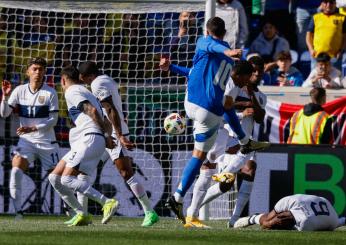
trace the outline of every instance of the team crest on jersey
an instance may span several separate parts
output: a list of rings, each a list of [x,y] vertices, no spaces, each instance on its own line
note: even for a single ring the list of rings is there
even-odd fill
[[[45,100],[46,97],[44,96],[40,96],[38,97],[38,101],[40,104],[44,104]]]
[[[333,20],[333,24],[336,25],[338,25],[339,21],[340,20]]]

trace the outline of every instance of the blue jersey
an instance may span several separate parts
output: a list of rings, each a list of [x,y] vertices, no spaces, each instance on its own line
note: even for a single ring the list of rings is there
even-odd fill
[[[224,112],[223,103],[224,92],[228,81],[230,77],[234,61],[223,54],[225,50],[229,49],[229,46],[226,42],[212,38],[210,35],[206,37],[202,37],[198,39],[194,58],[193,59],[193,67],[190,72],[188,83],[188,101],[197,105],[219,116],[222,116]]]

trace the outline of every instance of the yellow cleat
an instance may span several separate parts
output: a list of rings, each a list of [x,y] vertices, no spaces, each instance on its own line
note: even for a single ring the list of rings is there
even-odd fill
[[[210,229],[211,227],[204,224],[197,218],[195,217],[187,216],[186,219],[186,224],[184,224],[184,227],[187,228],[195,228]]]
[[[101,222],[102,224],[106,224],[112,217],[116,211],[119,205],[118,201],[115,199],[109,199],[104,205],[102,209],[103,213],[103,218]]]
[[[235,177],[236,175],[232,173],[221,173],[219,174],[214,174],[212,177],[213,180],[217,182],[224,183],[233,183],[235,179]]]
[[[75,218],[71,224],[68,224],[69,227],[74,226],[85,226],[89,225],[91,220],[89,216],[87,215],[77,214],[75,217]]]

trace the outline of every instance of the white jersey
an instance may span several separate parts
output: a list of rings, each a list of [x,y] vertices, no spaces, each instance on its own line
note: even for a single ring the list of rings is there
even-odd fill
[[[237,96],[240,94],[241,90],[241,88],[235,85],[233,80],[230,76],[229,79],[226,85],[225,91],[224,94],[225,95],[224,98],[225,100],[225,96],[229,96],[233,98],[233,101],[235,101]]]
[[[122,110],[122,103],[121,98],[118,91],[118,85],[112,78],[107,75],[99,75],[91,84],[91,88],[93,95],[97,97],[99,101],[102,101],[107,98],[111,96],[112,97],[112,101],[115,107],[118,112],[121,123],[121,127],[123,135],[127,135],[129,132],[128,127],[124,119],[124,116]],[[113,135],[115,135],[115,132],[113,127]]]
[[[58,99],[56,91],[52,88],[45,84],[43,84],[39,90],[35,92],[35,93],[31,91],[29,84],[25,84],[23,85],[17,86],[11,94],[7,104],[13,109],[18,108],[19,113],[20,127],[34,126],[46,124],[48,119],[50,118],[50,113],[58,113]],[[37,131],[20,135],[20,137],[25,139],[30,142],[35,143],[50,143],[56,141],[55,134],[53,126],[45,129],[38,128]]]
[[[70,118],[72,119],[76,127],[71,129],[69,137],[70,137],[70,142],[75,140],[86,134],[95,133],[102,134],[101,128],[93,121],[91,117],[86,114],[82,112],[82,108],[83,102],[87,101],[93,106],[97,109],[97,111],[103,120],[104,117],[101,105],[95,96],[86,88],[83,85],[75,84],[69,87],[65,92],[65,97],[67,105]]]
[[[255,122],[253,117],[252,116],[248,117],[240,117],[240,122],[244,132],[246,136],[251,137],[253,132],[254,124]],[[266,105],[267,101],[266,95],[260,91],[256,91],[258,92],[254,92],[254,94],[261,108],[264,109]],[[246,101],[251,101],[251,100],[245,88],[242,89],[241,88],[235,99],[235,102]],[[233,137],[237,137],[237,136],[232,130],[228,124],[225,124],[225,128],[229,131],[229,135]],[[240,113],[242,114],[243,109],[242,111],[237,111],[237,114]],[[235,144],[238,144],[237,140],[236,142],[235,140]]]
[[[335,210],[328,200],[322,197],[311,195],[300,194],[296,194],[282,198],[276,204],[274,208],[275,212],[279,213],[285,211],[290,211],[294,217],[296,222],[295,228],[300,231],[308,231],[329,230],[333,230],[338,227],[338,216]]]

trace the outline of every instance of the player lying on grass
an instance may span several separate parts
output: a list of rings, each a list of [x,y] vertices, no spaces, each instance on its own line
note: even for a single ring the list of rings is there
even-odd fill
[[[53,170],[59,160],[59,151],[57,142],[55,136],[54,128],[58,119],[58,99],[56,91],[43,82],[47,64],[43,58],[37,57],[29,60],[26,74],[29,78],[29,83],[17,86],[11,94],[11,83],[3,80],[2,89],[3,94],[1,103],[0,114],[3,117],[8,117],[16,107],[18,110],[20,126],[17,130],[19,137],[18,143],[13,153],[11,176],[9,185],[10,189],[10,195],[13,201],[17,219],[23,218],[22,205],[22,181],[24,172],[28,170],[30,164],[34,163],[35,160],[39,159],[42,165],[43,169],[49,172]]]
[[[271,212],[241,218],[234,224],[234,228],[243,228],[250,225],[259,224],[264,229],[290,230],[294,229],[300,231],[331,231],[341,226],[345,226],[345,217],[341,217],[339,218],[335,210],[329,201],[325,198],[313,195],[298,194],[281,198],[276,204],[274,208]]]
[[[214,143],[216,138],[218,129],[223,117],[232,128],[236,132],[241,143],[241,152],[246,153],[270,146],[267,142],[257,142],[250,140],[243,131],[233,108],[233,101],[239,90],[230,77],[232,68],[234,62],[231,57],[235,54],[229,47],[227,43],[222,41],[225,34],[225,23],[221,18],[213,17],[207,21],[207,28],[208,36],[200,38],[197,42],[196,52],[193,61],[193,69],[186,68],[184,73],[188,78],[187,94],[185,100],[185,109],[188,117],[194,120],[194,140],[195,142],[192,157],[183,170],[181,182],[173,196],[169,197],[166,203],[166,207],[170,208],[183,223],[185,223],[185,218],[183,212],[183,199],[187,191],[193,183],[208,152]],[[164,69],[168,69],[167,66],[160,66]],[[240,88],[246,84],[238,84]],[[251,71],[252,73],[252,67],[250,64]]]
[[[91,91],[98,99],[105,110],[110,121],[113,127],[112,136],[116,143],[116,147],[112,149],[107,149],[102,158],[103,160],[110,158],[136,197],[139,201],[143,209],[145,216],[142,226],[150,226],[159,221],[159,217],[153,209],[150,201],[143,186],[138,181],[134,174],[132,167],[132,160],[127,150],[131,150],[136,146],[127,137],[129,133],[128,127],[124,119],[124,116],[122,110],[122,104],[118,89],[118,85],[113,79],[106,75],[100,73],[96,63],[92,62],[84,62],[79,68],[80,76],[80,80],[87,84],[91,85]]]
[[[111,137],[111,126],[106,124],[101,106],[96,97],[79,82],[79,71],[73,66],[64,67],[61,73],[61,85],[64,91],[66,101],[70,117],[76,126],[70,130],[69,135],[70,151],[61,159],[56,167],[49,176],[49,181],[64,201],[67,204],[77,213],[68,224],[72,226],[88,225],[91,221],[91,217],[82,207],[74,195],[74,192],[79,192],[103,206],[103,216],[102,223],[107,223],[117,209],[118,203],[115,199],[109,199],[92,187],[90,183],[84,178],[76,178],[81,174],[90,176],[96,169],[100,159],[106,148],[114,148],[114,143]]]

